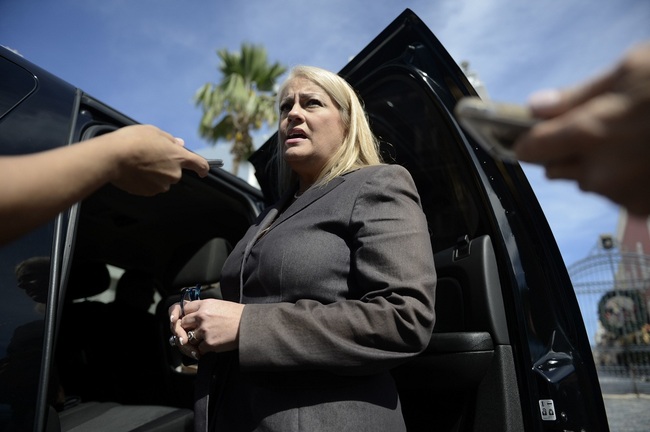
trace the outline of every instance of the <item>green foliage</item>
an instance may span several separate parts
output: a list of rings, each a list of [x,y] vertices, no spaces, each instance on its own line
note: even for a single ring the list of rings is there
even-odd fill
[[[231,153],[233,157],[233,172],[237,174],[240,163],[248,158],[254,150],[251,131],[260,129],[264,123],[271,125],[277,120],[277,112],[274,106],[275,102],[274,87],[277,80],[287,69],[279,63],[268,64],[266,51],[262,46],[243,43],[240,52],[230,52],[224,49],[217,51],[220,61],[219,70],[223,78],[218,84],[206,83],[195,94],[196,105],[201,107],[203,114],[199,128],[200,135],[215,145],[220,139],[232,141]]]

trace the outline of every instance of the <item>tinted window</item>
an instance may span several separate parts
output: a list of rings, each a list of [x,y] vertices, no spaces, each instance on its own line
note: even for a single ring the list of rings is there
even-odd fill
[[[34,76],[27,71],[4,58],[0,57],[0,77],[3,77],[0,81],[0,119],[26,97],[36,88],[37,82]]]
[[[427,217],[435,252],[456,245],[458,238],[468,234],[472,239],[481,233],[479,213],[475,191],[474,168],[467,166],[467,155],[463,154],[463,145],[458,143],[458,137],[450,126],[447,114],[441,110],[423,89],[423,84],[407,75],[387,74],[382,78],[365,80],[372,85],[362,85],[359,89],[369,115],[375,135],[380,139],[384,161],[404,165],[411,173],[417,185]]]
[[[2,295],[0,303],[0,430],[31,430],[40,378],[46,300],[49,281],[50,257],[53,228],[53,223],[45,227],[33,232],[10,244],[0,247],[0,284]],[[56,390],[56,382],[53,382],[51,401],[53,403]]]

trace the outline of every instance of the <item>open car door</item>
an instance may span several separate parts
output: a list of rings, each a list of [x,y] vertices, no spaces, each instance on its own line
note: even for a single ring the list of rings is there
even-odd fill
[[[605,411],[591,351],[569,276],[544,215],[520,167],[492,159],[461,129],[451,113],[460,97],[477,94],[459,67],[424,23],[411,10],[406,10],[339,72],[357,91],[363,101],[386,162],[404,165],[411,173],[418,188],[429,225],[439,280],[436,305],[437,322],[427,351],[394,371],[409,431],[546,431],[565,430],[608,431]],[[276,200],[269,186],[273,182],[266,167],[276,141],[273,136],[251,158],[268,204]]]

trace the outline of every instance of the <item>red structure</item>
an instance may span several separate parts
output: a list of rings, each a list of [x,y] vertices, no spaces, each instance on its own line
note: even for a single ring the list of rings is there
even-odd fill
[[[637,253],[644,255],[650,255],[650,218],[643,218],[629,214],[625,211],[621,211],[621,215],[619,221],[618,232],[617,236],[619,240],[619,249],[623,252]]]

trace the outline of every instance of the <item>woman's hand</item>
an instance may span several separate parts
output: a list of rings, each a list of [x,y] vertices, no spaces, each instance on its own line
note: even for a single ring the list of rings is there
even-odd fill
[[[188,301],[184,305],[185,316],[180,317],[181,313],[180,304],[175,304],[169,309],[171,330],[177,341],[176,346],[186,355],[198,359],[201,355],[211,351],[216,352],[232,351],[238,348],[239,328],[244,305],[232,302],[214,299]]]

